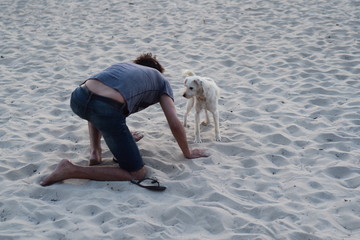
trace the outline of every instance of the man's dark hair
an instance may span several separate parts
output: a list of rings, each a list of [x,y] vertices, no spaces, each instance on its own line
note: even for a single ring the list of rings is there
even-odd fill
[[[137,57],[133,62],[137,64],[153,68],[157,69],[159,72],[163,73],[165,70],[162,66],[157,60],[155,54],[153,57],[152,53],[144,53]]]

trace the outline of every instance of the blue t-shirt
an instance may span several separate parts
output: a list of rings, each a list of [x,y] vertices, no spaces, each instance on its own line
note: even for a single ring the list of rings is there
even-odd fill
[[[162,95],[165,94],[174,99],[173,92],[169,83],[158,70],[148,67],[132,63],[119,63],[114,65],[113,65],[101,72],[90,77],[89,79],[96,79],[108,86],[118,91],[122,95],[125,100],[127,105],[128,115],[143,110],[149,106],[159,102]]]

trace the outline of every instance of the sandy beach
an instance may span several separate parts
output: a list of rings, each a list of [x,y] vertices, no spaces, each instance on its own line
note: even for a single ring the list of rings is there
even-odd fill
[[[360,3],[354,0],[285,1],[239,0],[142,1],[48,0],[0,0],[0,240],[13,240],[117,239],[126,240],[185,240],[356,240],[360,239]],[[194,144],[194,113],[189,114],[187,136],[191,147],[207,148],[212,156],[194,160],[185,159],[174,139],[159,105],[155,105],[128,118],[129,127],[146,135],[138,145],[151,176],[155,177],[168,189],[162,193],[145,190],[129,182],[102,182],[73,179],[46,187],[39,186],[40,180],[54,169],[61,159],[66,158],[77,164],[88,165],[89,141],[87,124],[71,111],[69,101],[71,92],[88,77],[115,63],[132,60],[140,53],[153,52],[166,69],[164,75],[170,82],[175,94],[175,103],[181,120],[185,112],[186,99],[182,97],[183,84],[182,71],[190,68],[199,75],[213,78],[221,89],[219,105],[222,142],[214,142],[214,124],[201,127],[202,144]],[[103,142],[104,165],[112,165],[112,155]]]

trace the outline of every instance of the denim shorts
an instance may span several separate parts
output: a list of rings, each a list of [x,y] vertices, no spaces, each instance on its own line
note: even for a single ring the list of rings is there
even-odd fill
[[[73,112],[83,119],[84,119],[92,123],[101,133],[109,149],[117,160],[121,168],[130,172],[136,171],[142,168],[144,164],[136,143],[133,138],[126,124],[126,105],[112,99],[100,96],[93,93],[88,90],[84,84],[83,86],[76,88],[71,95],[70,105]]]

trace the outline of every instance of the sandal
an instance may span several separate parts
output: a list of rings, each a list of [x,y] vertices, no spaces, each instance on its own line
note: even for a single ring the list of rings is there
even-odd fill
[[[156,191],[163,191],[167,188],[164,186],[160,186],[160,185],[159,181],[153,178],[145,178],[141,180],[131,180],[131,183],[135,184],[143,188],[145,188],[149,190]],[[149,183],[153,184],[157,184],[155,185],[145,185],[141,183],[145,181],[146,181],[148,180],[152,181]]]

